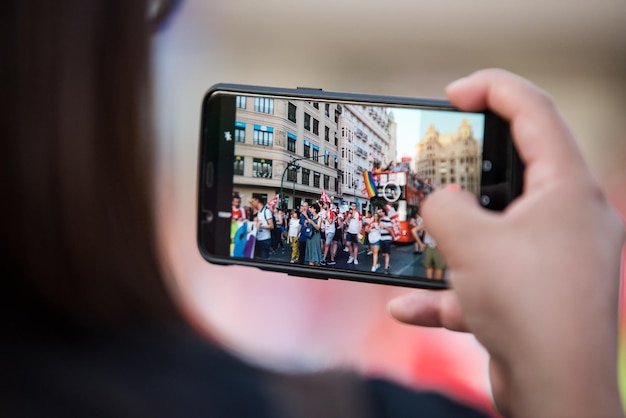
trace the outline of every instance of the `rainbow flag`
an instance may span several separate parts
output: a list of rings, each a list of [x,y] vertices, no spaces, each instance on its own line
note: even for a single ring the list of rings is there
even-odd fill
[[[369,171],[365,171],[362,173],[363,175],[365,185],[365,189],[369,198],[375,197],[377,193],[376,184],[376,183],[373,172]]]

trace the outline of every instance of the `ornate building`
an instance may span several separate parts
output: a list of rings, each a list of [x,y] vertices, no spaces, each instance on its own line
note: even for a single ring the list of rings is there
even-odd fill
[[[482,148],[482,143],[474,138],[472,127],[464,118],[457,131],[450,133],[439,133],[434,125],[430,125],[424,137],[416,144],[415,169],[420,177],[427,180],[436,186],[444,186],[448,184],[456,184],[463,189],[471,192],[478,196],[480,188],[480,172]]]

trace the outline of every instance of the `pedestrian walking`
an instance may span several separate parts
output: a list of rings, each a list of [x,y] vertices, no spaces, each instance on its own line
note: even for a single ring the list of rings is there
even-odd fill
[[[291,258],[290,262],[294,263],[298,262],[299,256],[298,238],[299,234],[300,226],[300,222],[298,213],[295,209],[291,212],[291,216],[288,223],[288,239],[291,245]]]
[[[251,206],[257,210],[255,218],[256,230],[257,228],[255,250],[256,256],[264,260],[268,259],[270,254],[271,240],[271,233],[274,228],[274,223],[271,209],[265,204],[265,200],[262,197],[256,196],[252,198]]]
[[[347,227],[346,241],[349,249],[349,257],[347,263],[354,263],[354,265],[358,265],[358,253],[360,241],[359,236],[361,234],[362,226],[362,215],[357,211],[356,203],[351,203],[351,212],[350,216],[346,221],[348,226]]]
[[[372,220],[367,227],[370,247],[372,254],[372,264],[371,271],[375,272],[380,268],[379,259],[379,253],[382,228],[380,222],[380,216],[378,213],[374,213]]]
[[[307,223],[307,218],[311,218],[311,213],[309,210],[309,206],[307,202],[303,202],[300,208],[300,215],[299,222],[300,226],[298,239],[298,243],[299,255],[298,260],[299,264],[305,264],[305,255],[307,243],[307,235],[305,231]]]
[[[305,262],[309,264],[319,266],[322,260],[321,233],[321,216],[319,215],[320,207],[318,203],[314,203],[310,208],[311,216],[307,218],[307,226],[305,229],[307,237],[307,240],[305,252]]]
[[[385,274],[390,274],[390,258],[391,246],[393,239],[392,232],[393,234],[393,223],[384,209],[379,209],[377,213],[379,214],[380,218],[381,231],[380,248],[380,252],[382,253],[384,261],[384,270]]]

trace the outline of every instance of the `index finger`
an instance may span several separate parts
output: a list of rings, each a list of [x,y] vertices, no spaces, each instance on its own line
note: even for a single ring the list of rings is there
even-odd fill
[[[557,110],[551,98],[536,86],[524,79],[507,71],[496,69],[479,71],[448,86],[447,93],[451,102],[463,110],[476,111],[488,109],[509,121],[514,142],[520,156],[527,166],[526,182],[545,181],[585,166],[582,155],[568,126]]]

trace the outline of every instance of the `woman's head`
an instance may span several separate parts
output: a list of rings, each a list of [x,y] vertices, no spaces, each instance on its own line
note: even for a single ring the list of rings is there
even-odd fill
[[[317,203],[313,203],[310,207],[311,210],[314,214],[318,214],[320,210],[320,205]]]
[[[158,260],[152,213],[153,199],[152,144],[150,120],[149,51],[151,28],[147,18],[147,1],[105,0],[69,0],[61,4],[23,0],[7,0],[4,5],[0,36],[7,47],[3,52],[3,76],[0,81],[0,123],[3,127],[0,154],[2,173],[3,195],[11,204],[2,206],[0,262],[4,270],[18,272],[3,290],[2,309],[24,313],[12,315],[39,322],[43,319],[87,327],[126,324],[158,318],[167,322],[181,319],[163,281]]]

